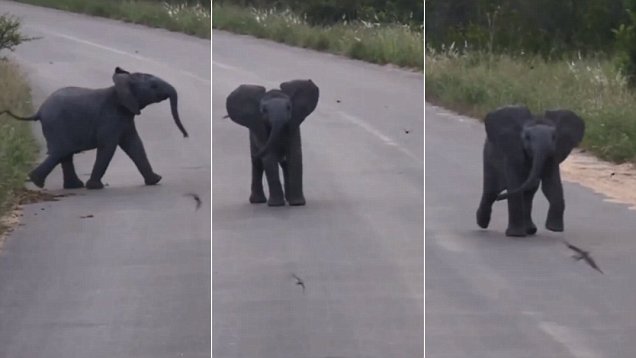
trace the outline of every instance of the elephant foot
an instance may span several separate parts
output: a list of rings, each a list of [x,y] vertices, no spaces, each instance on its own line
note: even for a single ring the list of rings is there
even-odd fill
[[[303,195],[299,195],[301,196],[296,196],[288,197],[287,200],[290,206],[304,206],[306,203],[305,199]]]
[[[271,197],[271,195],[268,201],[268,206],[276,207],[279,206],[284,206],[285,204],[285,200],[281,197]]]
[[[153,173],[148,177],[144,178],[145,180],[145,184],[148,185],[156,185],[162,178],[161,176],[155,173]]]
[[[103,183],[102,182],[98,180],[93,180],[91,179],[86,182],[86,189],[92,190],[103,189],[104,187]]]
[[[73,178],[75,179],[64,181],[63,188],[66,189],[75,189],[82,188],[84,187],[84,183],[79,179],[77,178]]]
[[[526,228],[522,227],[508,227],[505,233],[506,236],[513,237],[524,237],[527,235]]]
[[[476,213],[476,217],[477,225],[482,228],[484,229],[488,227],[491,217],[491,213],[492,212],[483,210],[481,209],[482,208],[478,209]]]
[[[43,188],[45,183],[45,178],[38,176],[35,172],[31,171],[33,172],[29,173],[29,178],[33,184],[39,188]]]
[[[264,193],[260,192],[252,192],[249,199],[250,203],[254,204],[258,204],[267,202],[267,198],[266,198]]]
[[[537,231],[537,228],[535,224],[531,222],[531,223],[526,226],[526,233],[529,235],[535,235]]]
[[[564,226],[562,220],[554,220],[552,221],[547,221],[546,224],[546,229],[555,232],[563,232],[564,230]]]

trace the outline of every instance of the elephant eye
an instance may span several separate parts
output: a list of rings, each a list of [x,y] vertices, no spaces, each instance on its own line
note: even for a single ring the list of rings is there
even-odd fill
[[[154,90],[158,89],[158,88],[157,84],[153,83],[154,84],[151,84],[150,88]]]
[[[261,110],[262,114],[267,114],[267,107],[262,107]]]

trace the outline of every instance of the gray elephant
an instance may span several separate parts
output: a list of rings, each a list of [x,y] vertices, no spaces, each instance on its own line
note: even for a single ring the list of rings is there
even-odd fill
[[[560,232],[564,230],[563,217],[565,207],[559,165],[582,140],[585,132],[585,122],[570,110],[550,110],[545,112],[543,116],[535,116],[524,106],[507,106],[488,113],[485,119],[485,128],[487,135],[483,151],[483,194],[476,214],[477,224],[482,228],[487,228],[490,222],[492,205],[497,200],[508,200],[509,223],[506,232],[507,236],[523,236],[536,234],[537,229],[532,220],[531,215],[533,198],[540,184],[543,192],[549,203],[546,225],[547,230]],[[504,194],[500,194],[504,190],[508,191]]]
[[[280,89],[272,89],[268,91],[263,86],[242,84],[227,97],[226,104],[228,116],[232,121],[249,129],[250,133],[250,150],[252,162],[252,173],[251,194],[249,199],[250,203],[263,203],[267,201],[269,206],[284,206],[285,198],[290,205],[305,205],[302,183],[302,158],[300,125],[316,108],[319,97],[319,88],[310,80],[292,80],[281,84]],[[263,171],[265,173],[269,187],[269,201],[265,196],[262,183]],[[279,177],[279,164],[282,169],[284,180],[284,194]]]
[[[97,155],[91,175],[86,184],[86,189],[100,189],[104,187],[101,181],[118,145],[130,157],[144,178],[146,186],[159,183],[161,177],[153,171],[134,123],[134,118],[148,105],[169,99],[173,118],[184,137],[188,135],[181,122],[178,112],[178,98],[176,89],[164,80],[149,74],[141,73],[130,73],[117,66],[112,77],[115,86],[98,89],[67,87],[56,90],[44,101],[37,112],[28,118],[15,115],[9,111],[4,111],[19,120],[40,121],[47,144],[47,157],[39,166],[29,173],[30,180],[41,189],[44,185],[46,178],[57,164],[61,164],[63,172],[64,189],[82,188],[84,184],[77,176],[73,162],[73,155],[86,150],[97,149]]]

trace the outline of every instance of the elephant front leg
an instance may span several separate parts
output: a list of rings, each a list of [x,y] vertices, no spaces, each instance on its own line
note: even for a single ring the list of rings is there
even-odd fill
[[[38,187],[43,189],[45,182],[46,178],[60,161],[60,157],[53,155],[49,155],[41,164],[29,173],[29,177],[32,183]]]
[[[556,232],[562,232],[564,229],[564,219],[563,219],[565,207],[563,191],[558,164],[557,165],[548,167],[544,173],[542,180],[542,190],[549,203],[549,207],[546,222],[546,229]]]
[[[301,206],[306,204],[305,198],[303,192],[303,177],[302,154],[300,133],[300,129],[298,127],[295,131],[291,133],[287,147],[285,166],[283,170],[285,174],[285,195],[288,203],[293,206]]]
[[[266,203],[267,199],[264,193],[262,179],[263,173],[264,171],[262,159],[251,157],[252,169],[251,194],[249,199],[250,203]]]
[[[476,221],[478,226],[484,229],[488,227],[491,219],[492,206],[501,190],[499,190],[499,183],[495,169],[487,163],[484,163],[483,192],[476,214]]]
[[[115,150],[117,146],[115,142],[115,144],[111,144],[100,147],[97,148],[97,153],[96,158],[90,179],[87,181],[86,186],[87,189],[102,189],[104,186],[101,180],[114,154]]]
[[[532,215],[533,199],[535,194],[538,189],[537,187],[528,191],[524,192],[524,201],[525,209],[524,207],[526,233],[529,235],[533,235],[537,233],[537,228],[532,219]]]
[[[134,126],[130,133],[127,135],[120,141],[119,145],[122,149],[129,157],[133,162],[143,177],[146,185],[155,185],[163,178],[154,172],[149,162],[142,142]]]
[[[508,227],[506,231],[506,236],[522,237],[527,235],[526,220],[526,213],[525,215],[526,206],[524,202],[524,193],[518,193],[509,196],[507,200],[508,202],[508,214],[509,218]],[[508,190],[519,187],[522,182],[523,175],[521,170],[515,170],[509,167],[506,171],[507,186]]]
[[[508,227],[506,231],[506,236],[522,237],[527,235],[527,229],[525,223],[525,207],[523,193],[518,193],[520,194],[512,195],[507,199],[508,203],[508,207],[509,219]]]
[[[63,187],[66,189],[75,189],[84,187],[84,183],[80,180],[76,173],[73,162],[73,155],[68,155],[70,156],[65,157],[61,160],[61,164],[63,172]]]
[[[284,195],[280,180],[279,170],[278,165],[278,160],[271,155],[265,155],[267,156],[263,159],[265,172],[268,183],[269,189],[269,196],[268,205],[271,206],[284,206],[285,204]]]
[[[483,191],[479,206],[476,213],[476,221],[478,226],[484,229],[488,227],[491,219],[492,206],[495,200],[498,195],[498,191]]]

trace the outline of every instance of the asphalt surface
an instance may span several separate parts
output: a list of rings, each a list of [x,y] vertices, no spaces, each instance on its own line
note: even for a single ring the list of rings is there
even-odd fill
[[[426,104],[426,358],[529,358],[544,357],[627,358],[636,357],[636,268],[635,253],[636,213],[625,206],[605,201],[603,196],[573,183],[565,183],[565,233],[552,233],[544,228],[548,204],[542,193],[537,193],[533,218],[540,230],[535,237],[509,238],[504,236],[507,220],[507,207],[504,201],[495,205],[492,222],[487,230],[480,230],[475,221],[475,213],[480,199],[482,183],[481,151],[485,135],[483,125],[474,119],[462,117]],[[601,274],[582,262],[571,259],[572,252],[562,243],[562,239],[589,251],[605,274]]]
[[[0,10],[22,17],[24,34],[44,38],[21,45],[12,57],[21,63],[34,88],[34,101],[37,106],[53,90],[66,86],[106,87],[112,84],[111,76],[116,66],[132,71],[152,73],[172,83],[180,94],[180,115],[191,138],[184,139],[172,121],[167,101],[149,107],[135,120],[153,168],[164,177],[158,186],[144,186],[142,177],[124,153],[118,149],[103,181],[110,185],[101,191],[74,190],[77,195],[50,202],[25,205],[21,226],[8,238],[0,252],[0,358],[171,357],[209,357],[211,340],[210,242],[210,41],[164,31],[8,2],[0,1]],[[75,157],[79,178],[87,179],[95,157],[95,150]],[[46,181],[46,191],[55,194],[71,192],[62,190],[61,170],[59,166]],[[202,207],[196,212],[194,199],[183,195],[189,192],[197,193],[202,198]],[[39,135],[41,131],[38,122],[33,129]]]
[[[214,31],[213,44],[213,357],[279,358],[316,357],[423,357],[423,209],[423,79],[421,74],[387,68],[261,40]],[[310,77],[321,89],[321,97],[317,109],[302,125],[306,206],[274,208],[249,204],[250,172],[248,130],[224,118],[226,96],[241,83],[261,84],[273,89],[285,80]],[[300,277],[306,283],[304,292],[292,275]]]

